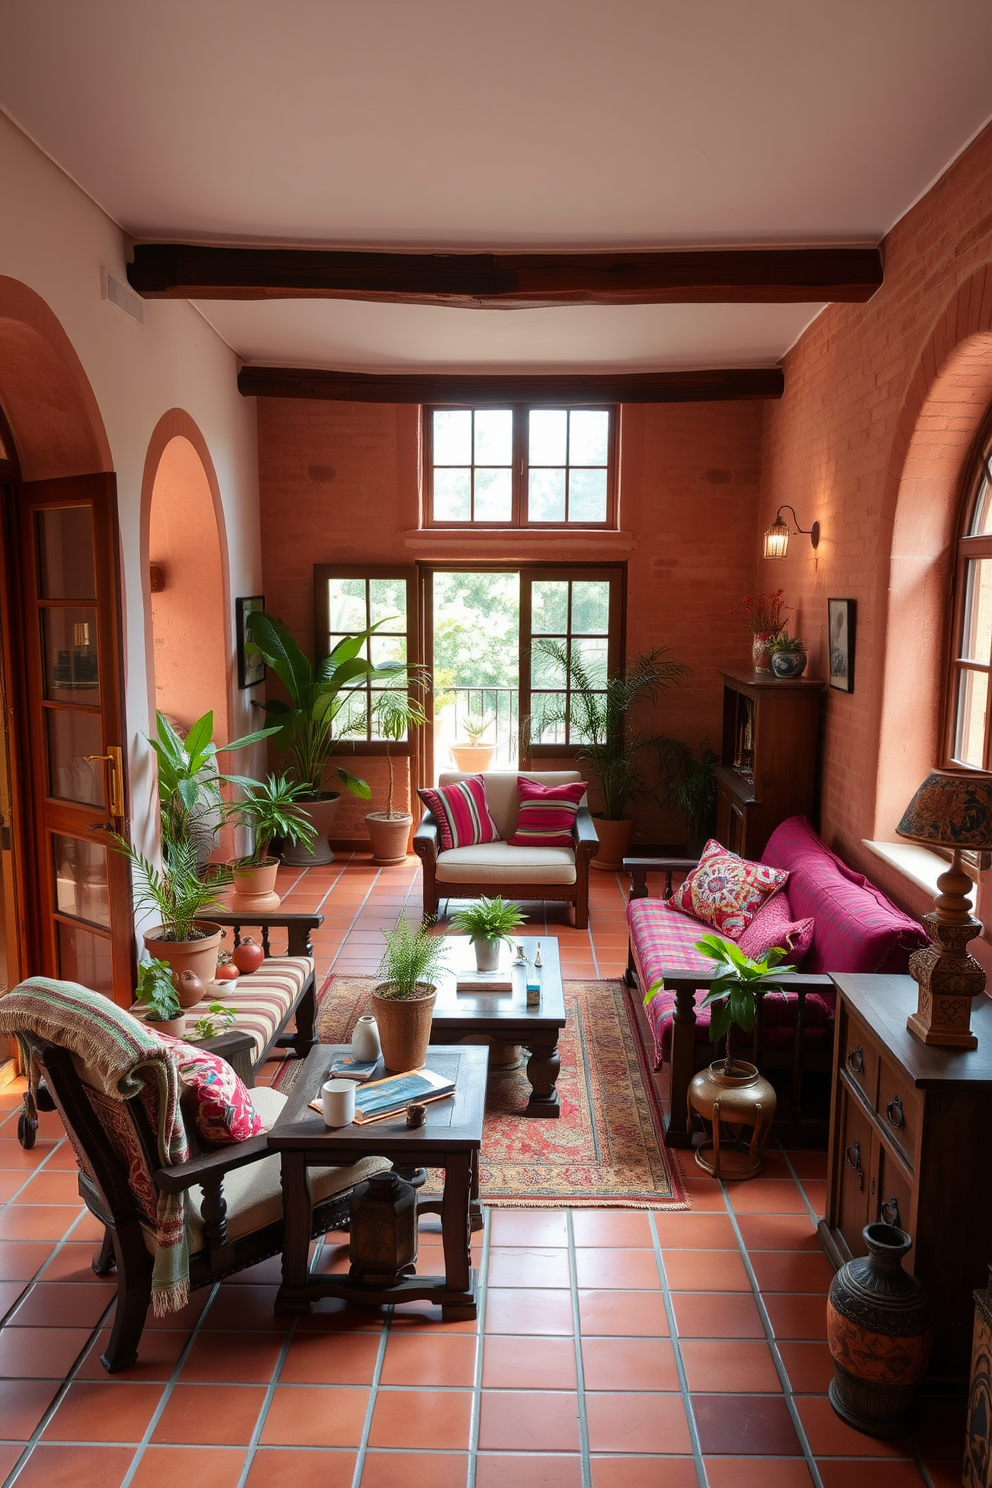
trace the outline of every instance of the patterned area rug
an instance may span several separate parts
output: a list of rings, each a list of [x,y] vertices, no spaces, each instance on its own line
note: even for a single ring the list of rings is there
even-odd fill
[[[566,1026],[559,1040],[561,1117],[556,1120],[520,1117],[530,1091],[523,1064],[517,1069],[491,1068],[481,1159],[481,1192],[484,1202],[497,1206],[581,1206],[672,1209],[688,1208],[674,1157],[661,1142],[661,1113],[622,981],[565,982]],[[347,1043],[359,1015],[364,1010],[373,986],[372,978],[328,977],[319,995],[317,1029],[321,1043]],[[273,1083],[286,1093],[297,1079],[301,1065],[289,1058]],[[430,1174],[427,1189],[432,1189],[440,1175]]]

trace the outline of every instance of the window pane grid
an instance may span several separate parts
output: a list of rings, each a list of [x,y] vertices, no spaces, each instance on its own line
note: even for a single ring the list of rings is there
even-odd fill
[[[328,612],[332,622],[349,625],[349,629],[332,628],[327,633],[327,653],[331,654],[340,643],[350,636],[367,630],[378,620],[386,621],[361,648],[357,655],[377,665],[388,659],[407,660],[407,633],[406,625],[407,599],[405,579],[331,578],[328,582]],[[383,743],[382,736],[374,731],[373,697],[387,690],[404,691],[405,687],[385,680],[375,681],[367,679],[342,688],[339,696],[341,703],[332,727],[335,738]]]

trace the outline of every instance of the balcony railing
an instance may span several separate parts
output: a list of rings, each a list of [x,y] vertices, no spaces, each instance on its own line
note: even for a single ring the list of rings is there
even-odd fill
[[[440,771],[452,768],[450,746],[470,742],[463,726],[466,718],[488,717],[492,722],[480,739],[480,744],[495,745],[496,752],[491,767],[514,769],[518,764],[519,690],[514,687],[481,686],[477,687],[456,686],[442,689],[436,700],[442,704],[435,717],[435,753],[436,769]]]

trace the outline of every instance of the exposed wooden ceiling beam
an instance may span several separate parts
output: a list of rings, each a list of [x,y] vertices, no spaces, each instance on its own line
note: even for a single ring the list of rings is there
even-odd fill
[[[145,298],[223,299],[326,298],[446,305],[461,308],[530,308],[586,304],[850,302],[866,302],[883,282],[882,260],[878,248],[826,248],[539,254],[469,253],[442,254],[208,247],[183,244],[137,244],[127,273],[131,286]]]
[[[481,406],[505,406],[513,402],[542,406],[621,403],[658,403],[780,398],[784,387],[784,373],[778,368],[705,370],[665,373],[566,375],[503,375],[371,374],[283,367],[245,366],[238,375],[238,389],[243,395],[324,400]]]

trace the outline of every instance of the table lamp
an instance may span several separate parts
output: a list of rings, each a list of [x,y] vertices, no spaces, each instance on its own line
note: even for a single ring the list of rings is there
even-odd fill
[[[985,991],[986,977],[982,967],[966,950],[968,943],[984,929],[972,915],[968,897],[976,887],[961,865],[961,850],[992,851],[992,773],[969,770],[933,770],[917,790],[896,829],[898,835],[918,843],[952,849],[952,860],[946,872],[940,875],[934,910],[923,917],[931,944],[910,956],[909,973],[919,985],[918,1009],[907,1020],[908,1029],[926,1044],[960,1048],[976,1048],[978,1041],[970,1029],[971,1000]]]

